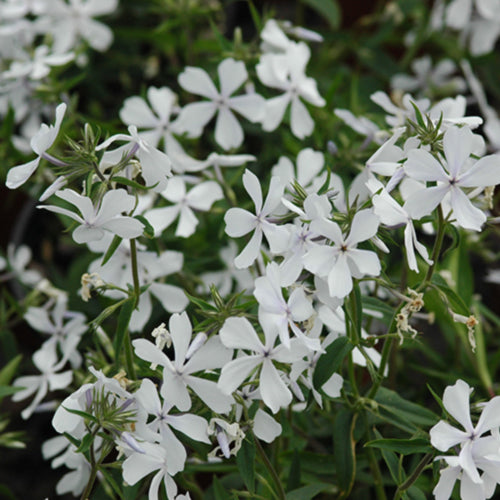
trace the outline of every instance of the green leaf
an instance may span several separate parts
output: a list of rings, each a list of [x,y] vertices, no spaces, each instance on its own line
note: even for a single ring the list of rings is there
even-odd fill
[[[93,442],[94,438],[95,437],[91,434],[86,434],[82,439],[80,445],[77,449],[76,452],[85,454],[90,448]]]
[[[325,483],[314,483],[291,491],[286,494],[286,500],[310,500],[314,498],[318,494],[322,492],[332,490],[332,485]]]
[[[333,0],[302,0],[302,2],[310,7],[315,10],[327,20],[330,25],[332,29],[336,30],[340,27],[341,21],[341,12],[339,7],[337,1]]]
[[[77,415],[85,419],[87,419],[95,423],[99,423],[96,417],[93,415],[87,412],[70,408],[67,408],[63,406],[64,409],[70,413],[76,414]],[[65,436],[74,444],[75,444],[73,440],[69,438],[69,434],[68,436]],[[80,441],[78,441],[77,448],[81,445]]]
[[[215,499],[216,500],[226,500],[230,498],[229,494],[222,484],[218,479],[217,476],[213,476],[213,491]]]
[[[326,348],[326,353],[322,354],[317,363],[314,373],[313,380],[313,384],[316,388],[320,388],[332,375],[332,374],[338,370],[343,360],[350,352],[354,347],[346,336],[340,336]]]
[[[435,273],[432,278],[431,282],[444,294],[449,302],[453,312],[457,313],[461,315],[468,316],[471,314],[470,310],[464,302],[462,298],[452,289],[440,275]]]
[[[208,302],[193,296],[185,292],[186,295],[190,301],[196,305],[203,311],[208,310],[208,311],[217,312],[217,308]]]
[[[437,415],[430,410],[410,401],[404,399],[395,392],[381,386],[374,400],[378,403],[378,415],[384,419],[391,422],[398,427],[409,432],[415,432],[418,428],[422,427],[426,429],[434,425],[439,419]]]
[[[403,469],[400,467],[400,463],[397,455],[393,452],[382,448],[380,451],[389,471],[394,482],[394,484],[398,485],[406,479],[406,476]],[[382,435],[375,429],[375,434],[378,439],[382,439]]]
[[[252,434],[247,434],[236,457],[236,463],[247,488],[250,493],[254,493],[255,489],[255,445]]]
[[[105,254],[101,263],[101,266],[103,266],[107,263],[121,243],[122,239],[119,235],[115,235],[110,245]]]
[[[353,432],[357,414],[353,414],[348,408],[343,408],[336,414],[333,430],[334,459],[337,476],[337,480],[340,491],[338,498],[348,498],[354,484],[355,472],[356,469],[355,442],[353,438]]]
[[[19,364],[22,358],[21,353],[13,359],[0,371],[0,386],[5,386],[9,385],[12,379],[17,372]]]
[[[125,336],[127,330],[130,322],[131,317],[136,305],[135,297],[131,297],[125,301],[121,308],[118,318],[117,326],[115,334],[113,346],[115,353],[116,358],[114,359],[118,365],[121,350]]]
[[[23,387],[15,386],[0,386],[0,401],[2,400],[1,399],[7,396],[9,396],[24,389]]]
[[[291,462],[289,475],[286,488],[287,491],[292,491],[300,487],[301,481],[301,469],[300,456],[297,450],[295,448],[293,455],[293,457]]]
[[[412,439],[378,439],[367,442],[364,446],[368,446],[391,451],[404,455],[408,455],[416,453],[427,453],[433,451],[427,440],[419,438],[414,438]]]
[[[144,229],[144,234],[147,238],[151,239],[155,237],[155,232],[153,227],[146,218],[140,215],[136,215],[134,218],[139,220],[145,226]]]
[[[150,190],[154,188],[155,187],[157,183],[153,186],[145,186],[136,182],[125,177],[119,176],[113,176],[112,179],[115,182],[132,187],[132,188],[137,189],[144,191]]]

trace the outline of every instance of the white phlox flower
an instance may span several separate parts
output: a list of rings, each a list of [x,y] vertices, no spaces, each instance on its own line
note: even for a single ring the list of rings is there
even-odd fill
[[[179,83],[182,88],[191,93],[205,97],[210,100],[187,104],[181,110],[177,122],[180,130],[187,132],[190,137],[196,137],[200,136],[205,126],[213,117],[217,113],[215,128],[215,141],[226,150],[239,147],[243,143],[244,136],[242,128],[235,116],[233,110],[252,122],[258,122],[263,118],[265,100],[255,92],[236,96],[231,95],[247,81],[248,75],[243,62],[228,58],[220,63],[217,70],[220,84],[220,91],[218,91],[209,75],[202,68],[188,67],[179,75]]]
[[[63,53],[73,49],[83,40],[94,50],[103,51],[107,50],[113,41],[113,33],[109,27],[93,18],[114,12],[118,5],[118,0],[71,0],[67,2],[60,0],[51,0],[50,7],[45,15],[37,20],[37,26],[53,36],[53,47],[55,52]]]
[[[266,274],[256,279],[254,294],[259,304],[259,321],[266,324],[270,328],[276,328],[281,341],[286,347],[290,347],[290,337],[289,330],[311,350],[320,350],[319,340],[310,338],[298,327],[297,322],[304,322],[311,317],[314,311],[311,302],[307,297],[303,287],[298,286],[291,291],[288,301],[283,297],[282,287],[283,281],[288,282],[288,277],[282,277],[280,268],[277,263],[271,262],[266,268]]]
[[[416,59],[412,62],[411,67],[415,76],[411,76],[406,74],[396,74],[391,79],[391,87],[394,89],[399,89],[406,92],[417,92],[428,95],[432,95],[440,91],[452,91],[458,93],[466,92],[466,85],[464,79],[457,76],[452,76],[457,72],[457,67],[451,59],[442,59],[433,68],[431,56],[426,55]]]
[[[169,500],[174,500],[177,494],[177,486],[172,476],[183,470],[183,466],[179,469],[178,464],[170,461],[171,456],[165,446],[155,443],[145,442],[141,444],[142,452],[138,451],[133,451],[122,464],[122,473],[124,481],[129,485],[133,485],[152,472],[156,472],[151,481],[148,493],[148,500],[158,500],[160,493],[160,488],[163,482],[166,495]]]
[[[17,248],[13,243],[9,243],[7,250],[7,259],[3,259],[5,273],[1,277],[1,281],[4,281],[13,278],[18,280],[25,285],[30,286],[34,286],[42,280],[42,275],[36,270],[27,268],[32,258],[32,253],[30,248],[25,245],[19,245]]]
[[[39,131],[32,138],[30,142],[31,149],[39,156],[35,159],[25,164],[13,167],[7,172],[6,186],[10,189],[16,189],[27,181],[36,170],[42,157],[52,162],[53,159],[46,151],[53,145],[58,135],[66,109],[66,104],[62,103],[57,106],[55,113],[55,124],[50,126],[42,124]]]
[[[281,54],[266,53],[262,55],[256,67],[257,74],[261,82],[266,86],[280,90],[285,93],[266,101],[265,110],[265,115],[262,121],[263,130],[274,131],[282,121],[286,110],[291,102],[290,124],[292,132],[295,136],[301,139],[311,134],[314,128],[314,122],[300,98],[317,107],[325,106],[325,100],[320,96],[314,79],[306,76],[305,69],[310,57],[310,50],[304,42],[292,43],[288,45],[285,53]]]
[[[255,215],[239,207],[231,208],[227,211],[224,218],[226,225],[225,232],[232,237],[240,237],[252,231],[252,237],[240,254],[235,258],[234,263],[237,268],[245,268],[250,266],[255,260],[260,252],[263,234],[265,235],[272,252],[279,253],[286,239],[287,233],[285,228],[276,225],[269,221],[270,215],[280,204],[284,189],[279,177],[273,176],[270,182],[267,199],[263,203],[261,186],[257,176],[246,169],[243,178],[243,183],[255,206]]]
[[[343,120],[345,124],[358,133],[366,137],[366,143],[375,142],[381,144],[385,141],[384,134],[376,124],[367,118],[362,116],[360,117],[355,116],[350,110],[337,108],[334,111],[336,116]]]
[[[411,218],[404,208],[393,198],[381,184],[372,179],[367,186],[375,193],[372,199],[374,213],[380,218],[380,222],[389,227],[404,227],[404,241],[406,252],[406,256],[409,268],[418,273],[419,270],[415,254],[415,249],[428,265],[432,265],[433,261],[429,257],[427,248],[417,240],[416,232]]]
[[[478,462],[478,453],[481,448],[475,449],[475,445],[481,442],[486,433],[497,431],[500,425],[500,396],[494,397],[483,406],[482,412],[476,425],[473,425],[470,414],[469,400],[472,389],[464,380],[458,380],[455,384],[446,388],[443,397],[443,404],[448,413],[461,425],[464,430],[457,429],[447,422],[442,420],[430,429],[431,444],[440,451],[446,451],[455,446],[459,445],[460,449],[456,465],[461,467],[470,480],[476,484],[483,484],[478,468],[487,471],[491,470],[484,462],[488,463],[488,455],[483,456],[483,462]],[[492,455],[494,467],[498,470],[500,459],[500,442],[496,436],[497,442],[496,453]]]
[[[23,388],[12,396],[12,400],[15,402],[21,401],[35,394],[33,399],[29,406],[22,411],[21,415],[23,419],[28,419],[38,407],[49,391],[53,391],[65,388],[69,386],[73,377],[73,372],[70,370],[59,372],[67,362],[67,358],[58,359],[58,353],[53,349],[40,349],[34,353],[32,358],[33,363],[40,373],[39,375],[29,375],[16,378],[13,383],[13,386]],[[78,343],[79,339],[77,336],[76,340]],[[76,345],[72,347],[75,349]]]
[[[169,326],[175,353],[174,361],[172,361],[150,341],[143,339],[137,339],[132,342],[137,356],[147,361],[163,367],[163,383],[160,391],[163,398],[175,406],[181,411],[190,410],[192,402],[188,387],[192,389],[201,400],[214,411],[221,413],[229,412],[233,400],[231,396],[222,393],[215,382],[192,374],[217,368],[225,365],[231,356],[231,351],[225,348],[218,337],[212,337],[187,360],[186,356],[191,342],[192,326],[186,313],[179,314],[173,314],[170,319]]]
[[[129,194],[123,189],[117,189],[106,192],[100,202],[94,205],[91,199],[70,189],[65,189],[56,193],[57,197],[75,206],[82,215],[79,215],[72,211],[58,206],[50,205],[41,205],[37,207],[67,216],[81,224],[71,233],[76,243],[85,243],[102,239],[107,231],[127,239],[136,238],[142,234],[144,226],[140,221],[129,216],[124,216],[121,212],[131,212],[135,206],[135,197]]]
[[[404,208],[413,219],[418,219],[431,213],[437,206],[445,201],[449,202],[453,217],[459,226],[480,232],[482,224],[486,221],[486,216],[483,211],[473,205],[468,196],[463,189],[491,186],[500,183],[500,155],[488,155],[474,162],[470,156],[474,146],[474,134],[467,128],[450,127],[446,132],[443,139],[444,159],[440,162],[428,152],[420,149],[410,151],[407,161],[404,166],[405,172],[408,176],[418,181],[427,182],[436,182],[436,185],[417,191],[406,200]]]
[[[176,236],[185,237],[191,236],[195,231],[199,221],[196,217],[194,210],[199,211],[209,211],[214,202],[223,198],[224,196],[222,189],[218,183],[214,181],[206,181],[198,183],[191,189],[187,192],[185,180],[180,176],[174,176],[169,182],[165,190],[160,193],[163,198],[172,203],[170,206],[155,208],[146,212],[144,215],[149,222],[154,227],[156,236],[160,234],[178,218],[179,219],[175,233]]]
[[[250,375],[253,371],[259,369],[259,389],[263,403],[270,408],[273,413],[277,413],[279,409],[287,407],[292,402],[292,394],[280,376],[278,369],[274,366],[273,361],[284,363],[289,363],[299,360],[304,354],[305,349],[302,342],[297,339],[291,339],[289,349],[283,344],[275,345],[278,334],[276,329],[263,325],[265,344],[261,341],[250,322],[246,318],[232,317],[226,320],[220,332],[221,341],[228,348],[252,352],[248,355],[243,354],[223,366],[219,380],[218,385],[225,394],[232,394]]]
[[[59,351],[65,359],[69,360],[73,368],[77,368],[81,365],[82,359],[81,355],[76,348],[79,340],[83,334],[87,331],[86,318],[84,314],[77,312],[67,310],[67,300],[59,299],[51,310],[46,307],[29,307],[24,316],[24,318],[32,328],[50,337],[44,343],[42,348],[52,350],[56,353]]]
[[[162,402],[155,386],[151,380],[144,378],[139,389],[134,393],[138,406],[138,413],[135,431],[136,436],[150,442],[157,442],[165,448],[167,461],[173,469],[183,470],[187,455],[184,446],[172,429],[180,432],[197,441],[209,443],[207,421],[200,416],[188,413],[176,414],[171,413],[173,405],[166,400]],[[147,417],[152,416],[152,420]]]
[[[357,249],[357,244],[367,240],[376,235],[378,229],[379,219],[371,210],[361,210],[354,215],[349,234],[346,238],[337,223],[325,218],[314,219],[311,223],[311,229],[327,239],[324,244],[318,244],[309,250],[304,257],[304,267],[311,272],[321,277],[327,277],[330,295],[334,297],[343,298],[349,294],[353,286],[352,277],[359,279],[367,275],[376,277],[380,273],[381,267],[377,254],[371,250]],[[332,242],[333,246],[326,243],[328,240]]]

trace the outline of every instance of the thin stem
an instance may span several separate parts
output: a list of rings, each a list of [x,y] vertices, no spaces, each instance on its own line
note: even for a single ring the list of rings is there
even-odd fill
[[[434,455],[433,453],[427,453],[422,459],[417,466],[408,479],[398,487],[395,494],[394,499],[395,500],[399,499],[404,492],[411,487],[413,483],[417,480],[420,475],[425,468],[432,459]]]
[[[267,469],[270,474],[277,489],[277,495],[280,500],[286,500],[286,495],[282,485],[279,477],[275,469],[269,459],[258,439],[254,435],[254,441],[256,445],[257,450],[261,458],[263,463]]]
[[[134,291],[136,303],[136,306],[139,300],[140,292],[140,287],[138,270],[137,257],[137,248],[135,239],[131,239],[130,242],[131,260],[132,272]]]
[[[387,500],[387,498],[383,484],[383,480],[379,465],[377,460],[373,449],[369,447],[366,448],[370,467],[374,481],[376,496],[378,500]]]
[[[445,229],[445,223],[441,206],[438,206],[438,230],[431,257],[433,262],[428,269],[424,280],[418,288],[417,291],[420,291],[421,289],[425,289],[430,282],[432,278],[441,250],[444,237]]]

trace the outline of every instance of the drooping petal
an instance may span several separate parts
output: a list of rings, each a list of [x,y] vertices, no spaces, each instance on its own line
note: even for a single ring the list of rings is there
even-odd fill
[[[171,415],[167,416],[167,421],[170,426],[197,441],[208,443],[210,443],[210,440],[208,436],[208,426],[206,420],[201,416],[190,414],[185,414],[181,415]]]
[[[222,146],[226,150],[239,147],[242,144],[244,136],[241,126],[235,116],[226,106],[219,108],[215,126],[215,138],[218,144]]]
[[[291,129],[293,134],[300,139],[302,139],[310,135],[314,128],[314,122],[311,117],[306,107],[296,95],[292,100],[291,105],[291,116],[290,114]]]
[[[187,387],[187,381],[191,377],[185,377],[175,372],[173,367],[173,369],[163,369],[163,383],[160,392],[164,400],[165,400],[175,406],[181,411],[188,411],[191,407],[192,402]]]
[[[260,376],[260,382],[259,386],[263,402],[270,408],[273,413],[277,413],[281,407],[287,407],[292,400],[292,394],[279,375],[277,370],[269,359],[265,359],[262,368]]]
[[[287,107],[290,101],[290,97],[288,93],[286,93],[276,97],[267,100],[265,106],[265,115],[262,121],[262,126],[265,131],[271,131],[275,130],[282,121]]]
[[[257,227],[250,240],[245,247],[235,259],[234,264],[238,269],[242,269],[247,268],[253,263],[258,256],[261,248],[262,238],[262,229],[259,227]]]
[[[267,413],[263,410],[259,408],[256,413],[254,419],[253,427],[253,431],[256,437],[263,441],[269,443],[273,442],[275,438],[281,435],[282,430],[282,426],[273,418]]]
[[[475,429],[475,435],[481,435],[488,431],[500,427],[500,396],[496,396],[486,403],[484,407],[478,422]]]
[[[20,186],[24,184],[29,178],[34,173],[38,166],[40,161],[40,157],[39,157],[29,162],[12,168],[8,172],[6,182],[6,186],[10,189],[16,189]]]
[[[478,161],[462,175],[457,183],[461,187],[483,187],[496,185],[500,183],[500,155],[498,154],[485,156]]]
[[[156,345],[149,341],[145,339],[136,339],[132,341],[135,353],[138,357],[146,361],[162,366],[167,367],[173,371],[174,369],[171,362],[168,358]]]
[[[379,222],[379,218],[370,210],[361,210],[355,214],[351,226],[349,235],[345,243],[350,246],[366,240],[373,237],[377,233]]]
[[[218,387],[216,382],[196,377],[190,376],[188,378],[190,386],[200,399],[215,412],[220,413],[226,413],[230,411],[233,401],[232,397],[223,393]]]
[[[441,185],[435,186],[425,189],[421,189],[411,194],[404,204],[403,208],[412,219],[419,219],[427,215],[431,214],[434,209],[440,204],[444,197],[450,191],[450,184],[446,185]]]
[[[179,366],[183,364],[185,359],[187,350],[192,337],[192,327],[186,312],[181,313],[183,314],[173,314],[169,321],[169,329],[172,336],[172,339],[175,351],[175,365]]]
[[[467,196],[462,190],[455,186],[451,190],[450,202],[453,210],[454,217],[460,226],[471,230],[480,231],[482,225],[486,220],[486,216],[483,211],[473,205],[469,198]]]

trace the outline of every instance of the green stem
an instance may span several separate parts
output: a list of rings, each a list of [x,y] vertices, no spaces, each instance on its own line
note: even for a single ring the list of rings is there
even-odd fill
[[[130,333],[129,329],[127,327],[125,334],[124,345],[125,355],[125,359],[128,378],[129,376],[132,381],[137,379],[133,358],[133,351],[131,342]]]
[[[366,448],[371,471],[374,479],[374,484],[375,488],[376,496],[378,500],[387,500],[387,498],[383,484],[383,480],[379,465],[374,451],[371,447]]]
[[[267,469],[270,474],[277,489],[278,497],[281,500],[286,500],[286,495],[282,485],[279,477],[275,469],[269,459],[258,439],[254,435],[254,441],[256,445],[257,450],[261,458],[263,463]]]
[[[417,291],[419,291],[426,288],[431,281],[441,250],[444,237],[445,229],[445,223],[441,206],[438,206],[438,229],[436,238],[433,249],[431,258],[433,262],[428,269],[424,280],[418,288]]]
[[[417,466],[408,479],[398,487],[395,494],[394,499],[395,500],[399,499],[404,492],[411,487],[431,460],[433,459],[434,453],[427,453],[422,459]]]
[[[137,248],[135,239],[131,239],[130,242],[131,260],[132,272],[134,291],[136,303],[136,306],[139,300],[140,292],[140,287],[138,270],[137,259]]]

